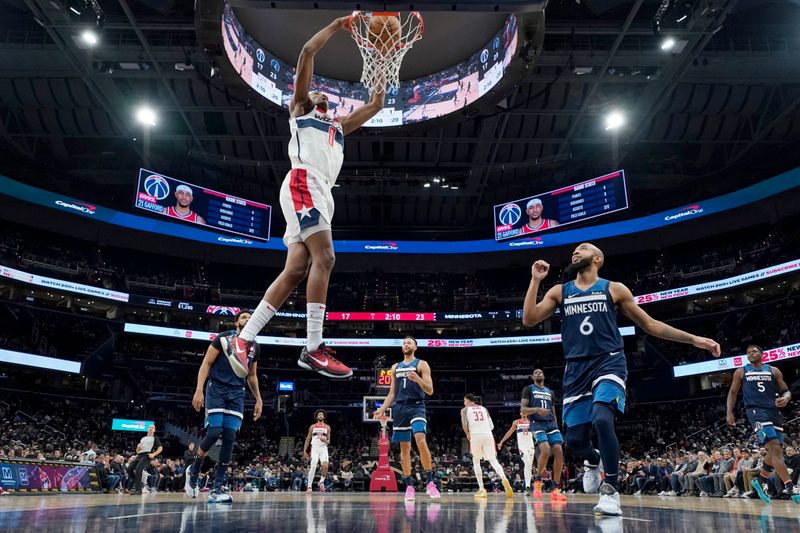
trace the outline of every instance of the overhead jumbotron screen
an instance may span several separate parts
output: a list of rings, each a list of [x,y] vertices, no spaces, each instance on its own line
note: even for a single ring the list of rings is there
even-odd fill
[[[540,194],[508,202],[494,206],[495,240],[499,241],[539,233],[570,224],[605,215],[628,208],[627,190],[624,171],[620,170],[609,174]]]
[[[460,110],[485,95],[500,82],[516,52],[518,37],[518,21],[514,15],[510,15],[498,33],[479,50],[456,65],[421,78],[401,81],[399,89],[386,95],[385,108],[364,125],[368,127],[393,127],[438,118]],[[295,65],[280,59],[261,47],[244,29],[231,6],[226,1],[221,22],[222,37],[227,56],[236,71],[247,84],[268,100],[287,109],[294,90]],[[330,109],[334,117],[346,116],[369,100],[369,90],[361,83],[314,76],[311,89],[323,92],[328,96]],[[414,54],[413,48],[407,54]]]

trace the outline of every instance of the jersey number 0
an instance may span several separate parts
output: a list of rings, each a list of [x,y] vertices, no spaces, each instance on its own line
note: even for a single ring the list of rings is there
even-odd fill
[[[334,146],[335,141],[335,137],[337,132],[336,128],[332,126],[330,126],[328,132],[328,143],[330,147]]]

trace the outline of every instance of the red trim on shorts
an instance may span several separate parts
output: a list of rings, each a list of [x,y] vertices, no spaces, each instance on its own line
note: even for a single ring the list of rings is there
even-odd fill
[[[300,211],[305,204],[309,207],[313,207],[313,200],[312,200],[308,190],[306,176],[308,172],[304,169],[292,169],[290,175],[290,189],[295,211]]]
[[[302,202],[301,208],[304,206],[309,208],[313,208],[314,206],[313,198],[309,191],[307,179],[307,171],[304,169],[298,169],[298,174],[297,187],[299,191]]]

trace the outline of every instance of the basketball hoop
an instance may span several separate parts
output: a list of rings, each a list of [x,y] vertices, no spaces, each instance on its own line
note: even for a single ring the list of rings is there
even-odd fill
[[[370,12],[354,11],[350,17],[349,30],[362,56],[363,66],[361,81],[368,89],[388,92],[399,89],[399,72],[403,58],[416,42],[421,39],[424,31],[424,22],[420,13],[415,11],[403,16],[398,12]],[[392,21],[400,27],[391,27],[386,21]]]

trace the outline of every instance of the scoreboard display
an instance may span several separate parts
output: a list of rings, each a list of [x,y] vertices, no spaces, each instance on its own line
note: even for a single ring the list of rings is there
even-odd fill
[[[393,312],[389,313],[381,312],[327,312],[326,319],[332,321],[436,321],[436,313],[428,312]]]
[[[268,241],[270,236],[271,214],[271,206],[230,195],[144,169],[140,168],[135,207],[182,222],[205,226],[211,230],[237,235],[253,240]]]
[[[558,227],[613,213],[628,208],[628,201],[624,169],[579,183],[537,195],[494,206],[495,240],[499,241],[543,232]]]

